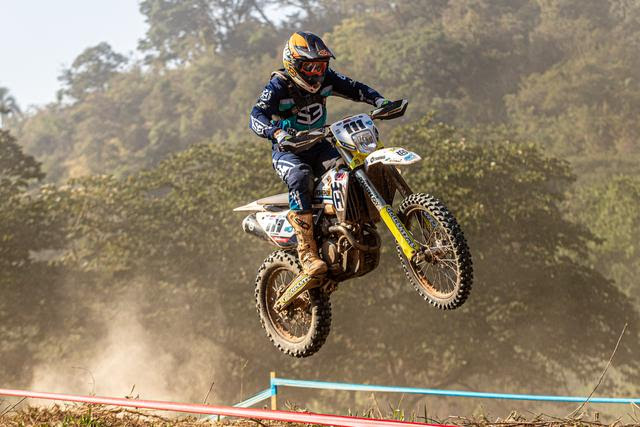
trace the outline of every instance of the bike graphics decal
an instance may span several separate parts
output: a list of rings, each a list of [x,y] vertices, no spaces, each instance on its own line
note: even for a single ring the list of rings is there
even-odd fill
[[[343,193],[343,187],[341,183],[336,182],[332,186],[332,196],[333,204],[336,210],[343,211],[345,207]]]
[[[323,203],[332,200],[331,188],[333,171],[328,171],[322,178],[322,179],[315,188],[314,193],[314,203]]]
[[[421,160],[420,156],[405,149],[392,147],[393,148],[385,148],[377,150],[366,158],[366,166],[368,167],[374,164],[378,163],[398,165],[407,165],[415,163]]]
[[[350,117],[331,125],[331,130],[338,141],[338,145],[348,150],[352,151],[356,150],[356,142],[353,137],[370,130],[370,138],[360,143],[373,144],[378,141],[375,135],[375,129],[373,125],[373,122],[368,115],[364,114],[354,116]]]
[[[366,128],[366,127],[361,119],[348,123],[344,125],[344,129],[348,132],[346,133],[352,134],[358,131],[367,129]]]
[[[317,188],[314,193],[314,197],[319,200],[323,200],[327,199],[331,200],[331,190],[328,188],[321,188],[323,189]]]
[[[256,216],[258,223],[265,231],[273,241],[280,245],[283,245],[291,242],[295,234],[293,227],[291,226],[286,217],[286,212],[278,213],[258,212]]]
[[[348,194],[348,185],[349,175],[343,171],[336,171],[333,176],[333,183],[331,186],[332,200],[336,211],[343,212],[346,207],[347,198]]]

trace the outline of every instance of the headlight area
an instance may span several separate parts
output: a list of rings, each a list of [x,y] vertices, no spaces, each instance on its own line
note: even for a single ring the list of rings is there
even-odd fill
[[[356,133],[352,135],[352,140],[356,145],[359,151],[363,153],[371,153],[377,149],[377,139],[371,130],[367,129]]]

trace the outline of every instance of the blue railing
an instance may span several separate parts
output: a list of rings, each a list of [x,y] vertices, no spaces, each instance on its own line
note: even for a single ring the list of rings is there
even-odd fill
[[[248,407],[270,398],[272,409],[276,409],[276,399],[279,387],[288,387],[353,391],[416,394],[442,396],[474,398],[531,401],[564,402],[618,404],[640,404],[640,398],[589,397],[585,396],[561,396],[501,393],[481,392],[454,390],[446,390],[426,388],[401,387],[381,385],[376,385],[318,381],[299,380],[283,378],[278,378],[272,373],[269,388],[233,406],[240,407]]]

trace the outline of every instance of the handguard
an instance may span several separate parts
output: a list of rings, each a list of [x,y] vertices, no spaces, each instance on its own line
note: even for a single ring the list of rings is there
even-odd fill
[[[325,137],[325,133],[320,130],[316,130],[312,131],[301,131],[296,135],[283,141],[279,144],[282,149],[289,152],[293,152],[295,154],[309,149],[319,142]]]
[[[408,104],[408,100],[404,99],[394,101],[387,104],[382,107],[375,110],[370,115],[372,119],[377,120],[388,120],[403,116],[406,111]]]

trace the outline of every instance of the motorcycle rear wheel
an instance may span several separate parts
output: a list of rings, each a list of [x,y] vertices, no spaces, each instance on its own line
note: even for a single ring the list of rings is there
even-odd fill
[[[408,196],[403,200],[399,208],[399,216],[407,229],[421,246],[425,259],[418,261],[408,260],[398,246],[398,253],[407,277],[421,296],[435,307],[446,310],[458,308],[465,302],[471,289],[473,278],[471,255],[463,234],[456,220],[443,203],[436,198],[427,194],[416,193]]]
[[[297,257],[294,253],[280,250],[272,253],[262,264],[258,272],[255,285],[256,308],[262,325],[271,341],[279,350],[288,355],[300,358],[311,356],[321,348],[330,332],[331,320],[331,308],[329,295],[319,288],[315,288],[304,292],[286,308],[281,313],[274,309],[274,304],[287,286],[302,270]]]

